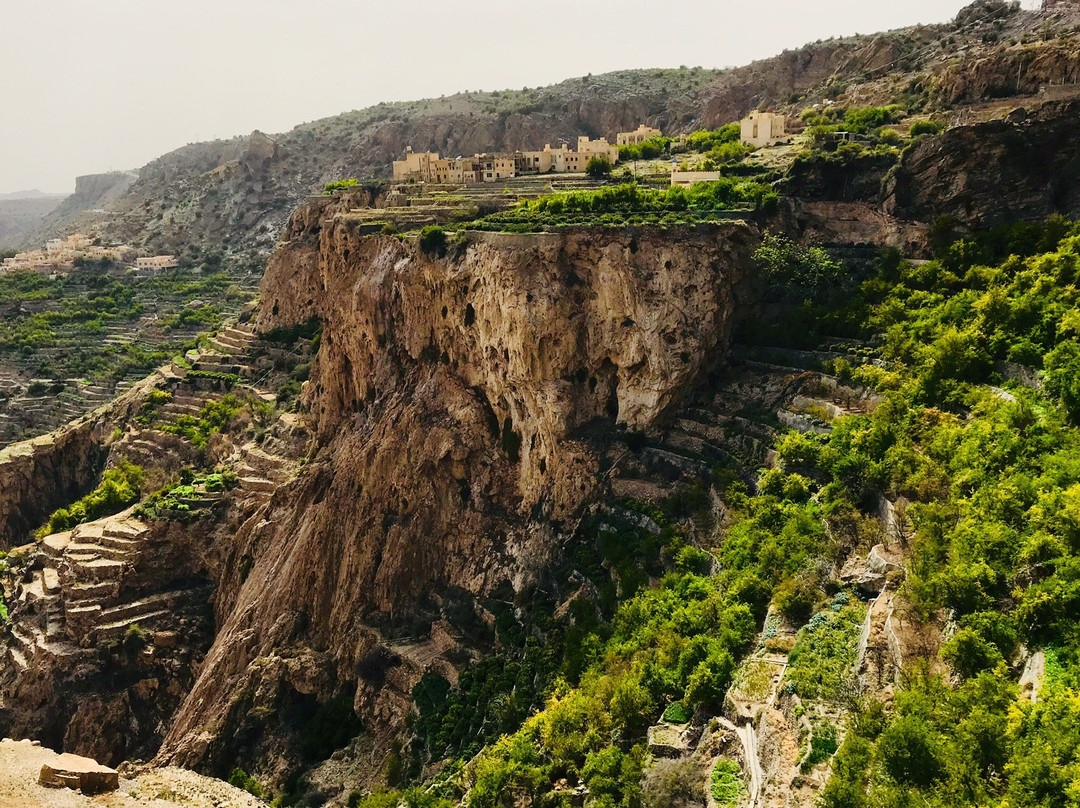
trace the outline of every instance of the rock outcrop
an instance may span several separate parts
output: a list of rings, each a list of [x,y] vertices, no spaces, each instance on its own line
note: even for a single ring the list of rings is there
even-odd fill
[[[99,764],[95,761],[84,757],[65,753],[44,764],[39,775],[39,784],[48,787],[77,789],[88,795],[95,795],[117,790],[119,786],[119,775],[116,770]]]
[[[1056,213],[1074,217],[1080,214],[1080,100],[1041,104],[1027,114],[1013,119],[953,128],[938,137],[925,139],[904,156],[898,169],[885,184],[885,210],[895,217],[929,222],[944,214],[970,227],[988,227],[1018,219],[1039,220]]]
[[[0,548],[5,550],[30,540],[32,531],[44,522],[55,509],[66,506],[77,499],[96,483],[107,457],[107,439],[114,428],[134,414],[150,383],[140,383],[122,396],[53,432],[0,449]]]
[[[210,769],[271,752],[250,739],[270,736],[252,726],[282,704],[345,695],[375,736],[388,727],[403,727],[412,685],[427,663],[391,638],[424,639],[433,623],[446,618],[461,635],[465,612],[485,621],[482,600],[498,592],[511,599],[549,560],[599,484],[598,455],[588,436],[623,425],[640,428],[652,423],[722,359],[734,318],[749,296],[748,258],[757,235],[743,223],[680,228],[593,229],[524,236],[472,233],[441,257],[426,255],[413,240],[359,235],[347,212],[321,200],[297,212],[264,280],[257,326],[260,331],[321,317],[323,340],[303,397],[318,447],[295,481],[277,491],[263,512],[245,522],[236,535],[232,559],[250,558],[250,575],[221,585],[215,603],[221,628],[158,759]]]

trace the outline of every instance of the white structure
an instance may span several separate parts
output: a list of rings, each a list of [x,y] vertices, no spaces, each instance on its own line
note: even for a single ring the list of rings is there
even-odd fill
[[[703,182],[714,182],[720,179],[720,171],[683,171],[673,170],[671,174],[671,187],[688,187],[696,183]]]
[[[160,270],[164,269],[175,268],[179,266],[178,259],[173,255],[161,255],[150,257],[140,257],[136,259],[136,268],[140,270]]]
[[[742,142],[758,148],[770,146],[786,137],[786,118],[782,115],[766,112],[755,111],[741,121],[741,138]]]

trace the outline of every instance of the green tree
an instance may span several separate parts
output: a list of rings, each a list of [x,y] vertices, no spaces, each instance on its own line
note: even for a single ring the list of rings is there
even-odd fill
[[[599,156],[594,156],[588,162],[586,168],[586,173],[590,178],[599,179],[610,177],[612,170],[612,165],[605,157]]]
[[[932,729],[924,720],[916,716],[910,715],[897,718],[884,730],[878,744],[878,750],[887,774],[899,784],[905,786],[927,787],[939,779],[943,773],[939,742]]]

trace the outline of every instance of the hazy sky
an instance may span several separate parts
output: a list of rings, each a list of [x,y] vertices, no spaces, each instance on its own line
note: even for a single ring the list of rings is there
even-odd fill
[[[247,133],[256,128],[275,134],[303,122],[384,101],[407,100],[467,90],[534,87],[585,74],[625,68],[740,65],[817,39],[951,19],[966,0],[766,0],[749,4],[732,0],[541,0],[381,0],[0,0],[0,193],[35,188],[52,192],[71,191],[75,175],[136,167],[185,143]]]

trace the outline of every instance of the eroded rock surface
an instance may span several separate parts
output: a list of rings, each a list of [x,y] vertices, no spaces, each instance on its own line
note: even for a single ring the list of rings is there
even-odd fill
[[[318,317],[324,321],[320,351],[303,395],[318,447],[300,474],[237,532],[233,553],[253,560],[247,580],[225,582],[216,599],[221,630],[158,759],[211,769],[240,755],[273,755],[247,742],[260,707],[346,693],[372,732],[403,727],[412,686],[441,652],[388,651],[383,665],[369,663],[395,637],[424,638],[433,623],[452,613],[460,633],[463,610],[484,625],[483,597],[520,590],[555,552],[599,482],[597,454],[589,430],[648,426],[723,357],[733,319],[748,290],[747,268],[756,233],[741,223],[685,228],[575,231],[527,236],[472,234],[442,257],[427,256],[411,241],[359,235],[346,213],[322,201],[297,213],[266,273],[256,325],[261,332]]]

